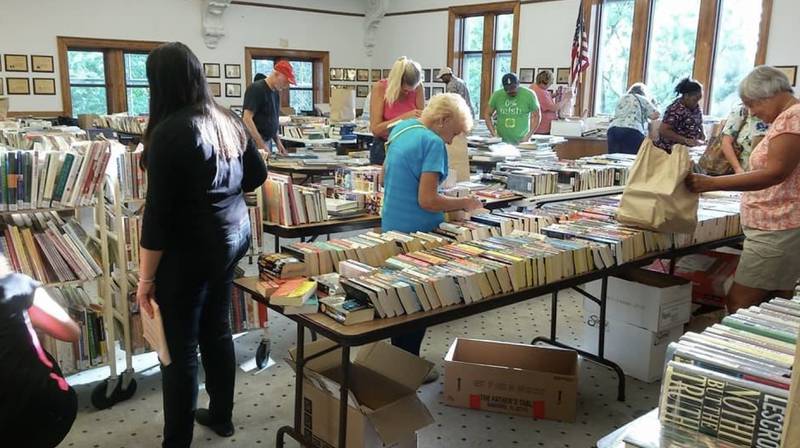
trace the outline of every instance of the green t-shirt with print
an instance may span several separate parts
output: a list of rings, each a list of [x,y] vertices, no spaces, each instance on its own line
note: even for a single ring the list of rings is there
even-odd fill
[[[502,89],[495,91],[490,98],[489,104],[496,112],[496,129],[499,136],[504,142],[512,144],[517,144],[526,136],[530,129],[530,114],[539,110],[539,105],[537,97],[532,91],[527,88],[520,86],[515,97],[510,96]]]

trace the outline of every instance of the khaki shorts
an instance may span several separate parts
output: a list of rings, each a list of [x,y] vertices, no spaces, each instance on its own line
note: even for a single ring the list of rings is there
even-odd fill
[[[767,231],[745,228],[744,232],[745,238],[743,251],[735,275],[735,281],[744,286],[770,291],[784,291],[793,290],[800,276],[800,229]]]

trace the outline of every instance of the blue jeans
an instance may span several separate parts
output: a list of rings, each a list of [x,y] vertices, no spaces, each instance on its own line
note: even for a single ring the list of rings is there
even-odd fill
[[[198,242],[198,247],[188,251],[164,251],[156,276],[156,296],[162,315],[166,339],[172,362],[169,366],[161,366],[164,410],[164,447],[190,447],[192,438],[198,389],[197,368],[197,350],[199,345],[206,381],[206,389],[210,397],[209,407],[213,421],[222,422],[231,421],[233,404],[236,362],[229,320],[229,311],[234,270],[238,262],[247,252],[251,238],[249,218],[245,217],[237,227],[220,236],[218,241]]]

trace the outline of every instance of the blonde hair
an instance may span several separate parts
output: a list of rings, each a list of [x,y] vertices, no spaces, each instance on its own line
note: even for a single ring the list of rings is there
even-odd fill
[[[469,108],[466,102],[460,95],[453,93],[445,93],[435,95],[431,98],[428,104],[422,112],[422,119],[433,122],[441,120],[452,119],[458,120],[462,123],[464,132],[471,131],[473,124],[473,119]]]
[[[415,88],[420,84],[422,76],[421,77],[422,70],[420,64],[404,56],[396,60],[392,67],[388,77],[386,91],[384,95],[384,99],[387,104],[391,105],[398,101],[403,86],[411,86]]]
[[[546,84],[548,85],[552,83],[553,79],[553,75],[551,71],[547,70],[538,73],[536,77],[536,84]]]

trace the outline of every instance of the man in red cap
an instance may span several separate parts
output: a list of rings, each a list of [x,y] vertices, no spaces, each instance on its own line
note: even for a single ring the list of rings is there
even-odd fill
[[[287,153],[278,135],[279,125],[280,100],[279,92],[286,89],[290,85],[296,85],[296,81],[292,66],[288,61],[282,60],[274,64],[273,71],[265,78],[260,80],[257,74],[256,81],[248,87],[245,93],[243,108],[243,120],[258,148],[269,153],[269,142],[273,140],[278,150],[282,155]]]

